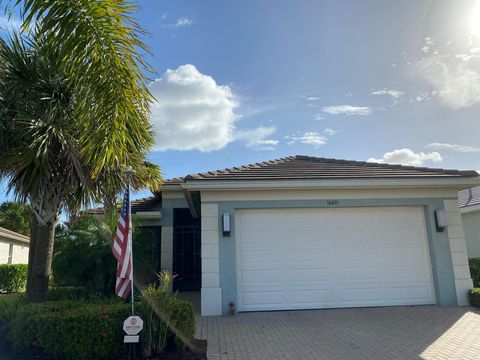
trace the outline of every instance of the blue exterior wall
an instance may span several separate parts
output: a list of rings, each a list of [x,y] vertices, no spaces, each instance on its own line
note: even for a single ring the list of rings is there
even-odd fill
[[[188,208],[187,202],[182,198],[168,199],[168,198],[162,200],[162,204],[163,214],[160,223],[163,226],[173,226],[173,210],[176,208]]]
[[[437,233],[433,215],[435,209],[444,209],[443,198],[413,198],[411,199],[352,199],[338,200],[338,205],[329,206],[326,200],[295,200],[245,201],[203,202],[204,204],[213,203],[218,204],[219,210],[219,250],[220,272],[220,286],[222,290],[222,305],[224,315],[228,310],[228,304],[232,301],[237,303],[236,249],[235,242],[235,209],[274,208],[314,208],[388,206],[422,206],[425,211],[425,217],[432,269],[433,278],[437,304],[441,306],[454,306],[458,304],[457,299],[449,240],[446,231]],[[230,236],[224,237],[221,228],[221,213],[232,213],[232,231]]]

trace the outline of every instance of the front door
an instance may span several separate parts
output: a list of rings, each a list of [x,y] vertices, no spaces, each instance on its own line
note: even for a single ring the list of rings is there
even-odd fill
[[[173,285],[173,290],[186,291],[199,291],[201,288],[201,260],[200,219],[194,219],[191,215],[189,209],[174,209],[173,249],[173,273],[177,275]]]

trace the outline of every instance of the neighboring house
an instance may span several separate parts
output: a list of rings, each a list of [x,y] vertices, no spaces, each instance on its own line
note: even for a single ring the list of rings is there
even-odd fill
[[[458,198],[465,236],[468,258],[480,258],[480,186],[460,191]]]
[[[179,279],[173,284],[176,290],[201,290],[201,315],[227,314],[231,303],[240,311],[435,304],[446,306],[467,304],[467,290],[472,287],[457,196],[458,191],[480,184],[480,178],[475,171],[444,170],[298,156],[291,157],[191,175],[166,181],[154,197],[134,205],[132,211],[143,217],[142,224],[156,230],[160,244],[159,267],[179,274]],[[445,211],[446,225],[437,228],[435,213]]]
[[[0,264],[28,264],[29,241],[29,237],[4,228],[0,226]]]

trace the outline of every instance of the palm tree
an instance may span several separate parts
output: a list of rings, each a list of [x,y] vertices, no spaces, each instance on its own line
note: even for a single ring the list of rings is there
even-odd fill
[[[90,0],[27,0],[22,2],[12,1],[23,8],[25,34],[12,36],[8,42],[0,41],[0,177],[8,179],[8,187],[20,201],[30,202],[35,215],[32,222],[27,289],[27,297],[30,302],[44,301],[47,295],[55,229],[61,209],[78,208],[90,200],[100,201],[118,190],[124,179],[122,169],[129,165],[139,173],[137,187],[160,182],[159,168],[145,161],[145,155],[154,140],[148,119],[151,96],[146,86],[145,72],[149,70],[139,55],[139,49],[147,50],[139,38],[143,31],[130,16],[134,8],[129,2]]]

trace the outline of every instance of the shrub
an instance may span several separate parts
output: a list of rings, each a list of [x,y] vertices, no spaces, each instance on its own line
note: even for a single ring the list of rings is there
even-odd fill
[[[12,325],[9,337],[15,350],[24,350],[29,348],[33,345],[40,347],[48,354],[70,360],[105,359],[115,359],[126,352],[126,348],[123,344],[123,336],[122,323],[129,315],[130,305],[123,303],[100,303],[94,304],[78,301],[64,301],[62,302],[48,302],[41,304],[27,305],[20,309]]]
[[[12,321],[15,317],[19,309],[25,302],[25,296],[22,294],[6,294],[0,296],[0,325]]]
[[[471,305],[476,307],[480,307],[480,288],[474,288],[470,290],[468,294],[469,301]]]
[[[469,266],[474,288],[480,287],[480,258],[470,258],[469,261]]]
[[[24,289],[26,285],[27,275],[27,264],[0,264],[0,291],[9,293],[14,292],[18,292]]]
[[[80,287],[68,286],[62,287],[54,286],[49,289],[47,301],[52,301],[76,301],[74,300],[86,301],[93,303],[97,302],[103,302],[109,298],[114,299],[118,299],[113,295],[107,296],[100,292],[92,291],[91,289],[84,287]]]
[[[177,347],[182,347],[189,344],[193,338],[195,331],[195,314],[193,304],[189,302],[185,301],[181,301],[177,300],[172,310],[172,322],[173,328],[177,330],[183,336],[177,336],[177,333],[172,332],[172,336],[174,336],[175,343]]]

